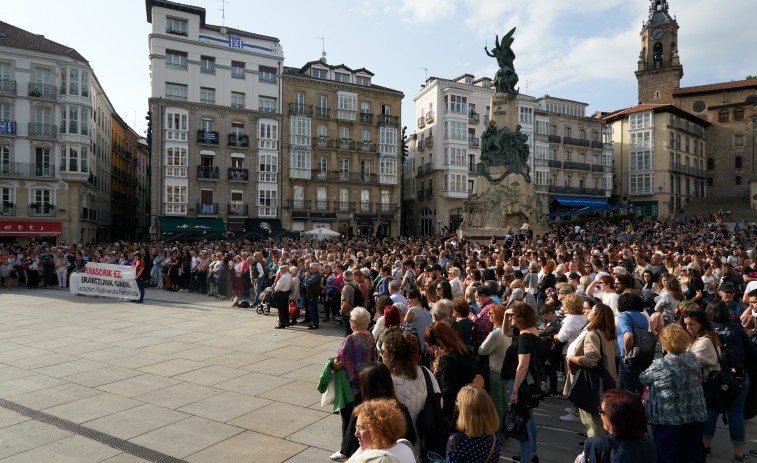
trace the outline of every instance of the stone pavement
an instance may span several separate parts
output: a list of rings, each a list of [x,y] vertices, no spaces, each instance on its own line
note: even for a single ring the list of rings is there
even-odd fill
[[[322,323],[319,331],[308,331],[302,326],[273,331],[276,315],[264,316],[205,296],[148,289],[144,305],[108,299],[76,297],[63,290],[21,290],[0,289],[0,461],[5,462],[99,462],[122,463],[150,461],[225,462],[327,462],[329,452],[339,449],[340,418],[322,407],[315,386],[326,359],[335,355],[342,338],[340,327]],[[579,423],[561,423],[557,418],[568,404],[561,400],[549,400],[536,412],[539,431],[539,455],[542,462],[571,462],[579,452],[575,432],[582,429]],[[722,422],[714,443],[715,462],[730,461],[731,451]],[[504,443],[502,461],[509,461],[519,446],[510,439]],[[757,445],[755,423],[747,423],[747,449]]]

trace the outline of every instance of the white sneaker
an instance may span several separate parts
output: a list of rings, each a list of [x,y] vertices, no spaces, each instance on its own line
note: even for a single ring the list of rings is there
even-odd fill
[[[564,409],[566,412],[571,413],[573,412],[573,408],[572,407],[568,407]]]
[[[580,418],[571,413],[566,414],[566,415],[559,417],[560,420],[566,422],[581,422]]]

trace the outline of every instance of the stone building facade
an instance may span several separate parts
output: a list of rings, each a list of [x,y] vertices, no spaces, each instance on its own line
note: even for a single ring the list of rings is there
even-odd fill
[[[401,186],[399,180],[401,110],[402,92],[373,84],[373,73],[364,68],[353,69],[343,65],[328,65],[325,58],[305,64],[302,68],[284,67],[283,84],[282,171],[282,222],[285,229],[294,232],[301,232],[320,227],[336,231],[345,236],[398,236],[400,232],[400,202]]]

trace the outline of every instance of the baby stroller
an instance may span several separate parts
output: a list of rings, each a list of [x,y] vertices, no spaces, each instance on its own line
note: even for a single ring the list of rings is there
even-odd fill
[[[256,310],[258,314],[262,314],[266,315],[266,316],[270,314],[271,307],[274,303],[273,298],[273,287],[266,287],[261,293],[259,298],[260,302],[258,305]]]

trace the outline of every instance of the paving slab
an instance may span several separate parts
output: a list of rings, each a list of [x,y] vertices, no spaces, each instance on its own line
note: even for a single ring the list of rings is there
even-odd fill
[[[143,372],[125,368],[113,366],[105,366],[105,367],[61,378],[61,379],[86,386],[94,387],[115,382],[143,374]]]
[[[222,461],[228,463],[246,463],[250,462],[261,463],[280,463],[305,450],[306,446],[296,443],[274,438],[263,434],[250,431],[246,431],[191,455],[185,459],[192,463],[216,463]]]
[[[179,381],[152,374],[143,374],[134,377],[99,386],[98,389],[125,397],[132,397],[136,396],[177,384]]]
[[[57,378],[63,377],[99,369],[107,366],[107,364],[87,359],[78,359],[73,361],[58,364],[40,368],[33,370],[37,373]]]
[[[242,428],[216,422],[208,419],[196,417],[190,417],[185,419],[130,439],[130,441],[143,446],[178,458],[182,458],[212,446],[244,431]]]
[[[226,381],[214,385],[214,387],[228,390],[234,392],[251,395],[257,395],[293,381],[292,379],[257,373],[248,373],[248,374]]]
[[[319,421],[328,415],[327,413],[287,404],[273,403],[269,405],[256,410],[229,421],[228,423],[234,425],[272,436],[283,438],[288,436],[314,423]]]
[[[233,419],[273,403],[272,401],[252,396],[227,391],[208,398],[194,402],[178,409],[177,410],[198,416],[211,419],[220,422],[227,422]]]
[[[74,401],[68,402],[64,404],[43,409],[43,411],[54,416],[68,420],[77,423],[81,423],[139,406],[143,403],[129,398],[107,393],[103,393],[97,395]]]
[[[121,451],[100,443],[78,435],[74,435],[35,448],[2,460],[5,463],[53,462],[60,463],[97,463],[103,460],[121,453]]]
[[[99,390],[73,383],[62,383],[60,385],[8,397],[9,401],[37,410],[48,408],[101,394]]]
[[[245,370],[225,367],[218,365],[211,365],[205,367],[177,375],[173,376],[173,379],[190,382],[203,385],[210,386],[241,376],[248,374],[249,372]]]
[[[206,367],[207,364],[191,360],[183,359],[174,359],[161,362],[138,368],[139,371],[162,376],[169,377],[196,370]]]
[[[7,397],[48,388],[66,383],[59,379],[37,373],[13,379],[6,381],[0,382],[0,391]]]
[[[151,404],[144,404],[83,423],[87,427],[127,440],[189,417],[190,415],[167,408]]]
[[[29,420],[7,427],[3,428],[0,434],[0,458],[4,458],[33,449],[70,436],[73,434],[55,427],[33,420]]]
[[[175,409],[206,398],[225,392],[224,390],[209,387],[196,384],[183,382],[175,385],[160,389],[136,396],[135,399],[169,408]]]
[[[322,394],[317,391],[317,385],[315,382],[303,381],[294,381],[279,387],[257,395],[264,398],[278,402],[286,403],[303,407],[307,407],[315,401],[319,401]]]
[[[6,427],[15,425],[29,420],[30,419],[22,415],[9,410],[0,409],[0,428],[4,428]]]

